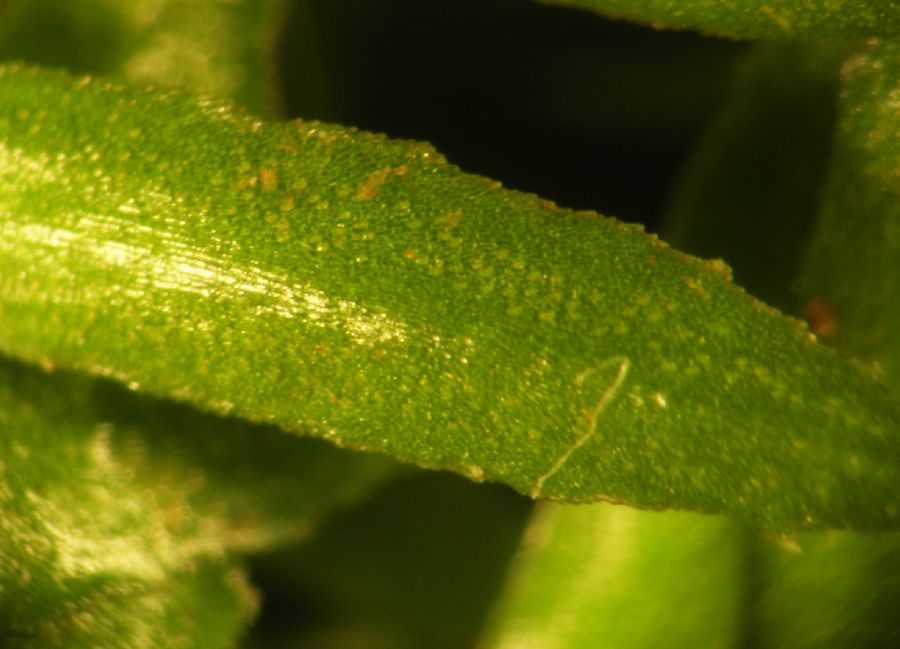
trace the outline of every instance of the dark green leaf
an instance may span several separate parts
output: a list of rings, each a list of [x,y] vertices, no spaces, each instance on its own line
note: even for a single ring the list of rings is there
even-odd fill
[[[900,647],[900,629],[895,621],[900,605],[900,539],[895,535],[867,535],[832,531],[802,534],[795,540],[778,545],[771,543],[760,544],[757,561],[765,584],[756,603],[754,620],[759,646],[775,649],[847,649]]]
[[[877,366],[896,395],[900,393],[900,275],[895,271],[900,265],[900,178],[897,171],[900,166],[900,118],[897,111],[897,98],[900,93],[900,45],[875,41],[845,64],[840,122],[831,173],[814,239],[805,265],[804,288],[809,301],[807,309],[815,330],[838,346]]]
[[[373,638],[383,638],[390,649],[451,649],[471,647],[504,580],[507,564],[514,552],[531,507],[531,502],[498,485],[478,485],[446,472],[417,472],[388,484],[365,502],[336,514],[323,523],[313,538],[298,546],[251,559],[253,579],[277,602],[314,602],[312,615],[284,622],[266,635],[265,609],[260,623],[259,648],[330,647],[357,649],[379,646]]]

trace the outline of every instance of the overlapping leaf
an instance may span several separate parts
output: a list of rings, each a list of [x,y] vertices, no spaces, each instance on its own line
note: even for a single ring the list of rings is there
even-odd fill
[[[674,246],[698,256],[724,258],[734,271],[735,280],[759,298],[785,309],[795,309],[798,298],[794,284],[799,271],[800,257],[812,227],[829,161],[830,145],[836,116],[839,67],[848,53],[847,47],[790,43],[765,43],[756,46],[736,70],[732,90],[719,115],[710,125],[680,179],[662,236]]]
[[[820,330],[834,343],[877,365],[896,394],[900,392],[900,277],[895,270],[900,262],[900,209],[897,201],[900,148],[897,132],[900,121],[895,100],[900,89],[900,47],[893,43],[875,41],[845,65],[841,115],[830,179],[816,231],[805,265],[804,290],[816,316]]]
[[[753,300],[730,282],[725,266],[686,257],[636,229],[596,215],[572,212],[461,173],[429,148],[321,124],[268,125],[214,102],[9,66],[0,73],[0,348],[29,360],[45,360],[115,377],[142,389],[357,448],[382,451],[427,466],[445,467],[479,479],[503,481],[530,495],[578,500],[615,499],[646,506],[731,511],[772,528],[823,526],[896,527],[898,520],[898,413],[874,380],[818,345],[803,327]]]
[[[892,646],[897,635],[891,616],[900,601],[898,536],[829,531],[777,539],[763,537],[723,519],[670,513],[651,514],[600,507],[576,509],[547,507],[534,522],[483,645],[487,647],[590,647],[601,641],[618,646],[706,646],[813,647],[824,649]],[[733,95],[711,127],[684,178],[667,229],[690,250],[724,254],[744,280],[759,291],[788,304],[797,298],[789,290],[800,262],[799,233],[810,219],[827,157],[821,154],[830,138],[828,100],[835,96],[835,59],[841,52],[795,45],[768,45],[751,55],[740,71]],[[842,258],[823,255],[816,260],[825,267]],[[830,271],[852,276],[852,268]]]

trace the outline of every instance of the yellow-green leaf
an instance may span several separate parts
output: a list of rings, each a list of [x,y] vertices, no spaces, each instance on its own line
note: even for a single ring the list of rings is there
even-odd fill
[[[635,649],[663,646],[726,649],[736,646],[742,632],[744,576],[742,528],[727,518],[679,512],[655,513],[615,505],[573,506],[550,504],[540,506],[526,534],[506,587],[480,647],[484,649],[590,649],[596,647]]]

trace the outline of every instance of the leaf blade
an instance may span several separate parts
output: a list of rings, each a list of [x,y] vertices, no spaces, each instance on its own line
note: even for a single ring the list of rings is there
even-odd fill
[[[872,379],[817,344],[801,324],[778,314],[732,285],[723,264],[690,258],[633,228],[593,214],[573,213],[458,171],[428,147],[321,124],[266,125],[213,102],[11,66],[0,73],[0,269],[0,348],[32,361],[45,360],[115,377],[152,392],[351,446],[507,484],[534,496],[580,500],[613,499],[647,506],[731,511],[771,528],[826,526],[896,526],[897,409]]]
[[[507,586],[479,647],[533,649],[548,647],[585,648],[608,645],[628,649],[664,645],[716,648],[734,647],[740,638],[743,597],[742,528],[730,519],[677,512],[645,512],[614,505],[573,506],[544,503],[538,507],[513,566]]]

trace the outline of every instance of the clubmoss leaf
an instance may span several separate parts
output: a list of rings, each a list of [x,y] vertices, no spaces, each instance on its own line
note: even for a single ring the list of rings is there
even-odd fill
[[[900,33],[900,4],[892,0],[850,0],[839,2],[800,3],[788,0],[540,0],[545,3],[564,5],[598,12],[611,17],[627,19],[649,24],[656,28],[694,29],[706,34],[735,38],[797,38],[818,39],[829,37],[890,36]]]
[[[815,223],[814,212],[829,158],[824,147],[836,117],[839,63],[846,55],[841,48],[786,43],[761,45],[741,68],[732,97],[708,132],[686,174],[667,227],[667,238],[685,249],[702,254],[720,254],[735,266],[735,276],[758,293],[786,306],[796,302],[797,294],[787,289],[795,284],[802,261],[801,234]],[[830,649],[897,645],[897,635],[892,614],[900,601],[900,570],[897,535],[870,535],[831,531],[807,533],[774,539],[749,535],[745,542],[750,582],[746,597],[744,645],[776,648],[803,647]],[[841,266],[830,271],[854,282],[854,271],[863,265],[832,254],[816,255],[816,263],[826,269],[835,260]],[[807,309],[814,325],[824,335],[833,324],[824,312]],[[842,241],[849,242],[851,213],[841,211]],[[838,138],[839,150],[847,144],[844,137]],[[858,218],[873,218],[862,210]]]
[[[412,462],[506,483],[531,496],[583,501],[609,499],[642,505],[733,512],[771,529],[826,526],[895,527],[900,521],[898,411],[874,379],[818,344],[803,325],[752,299],[731,283],[726,266],[682,255],[639,229],[590,213],[575,213],[456,170],[430,147],[319,123],[267,124],[214,101],[12,65],[0,73],[0,348],[23,359],[61,364],[116,378],[139,389],[356,448],[384,452]]]

